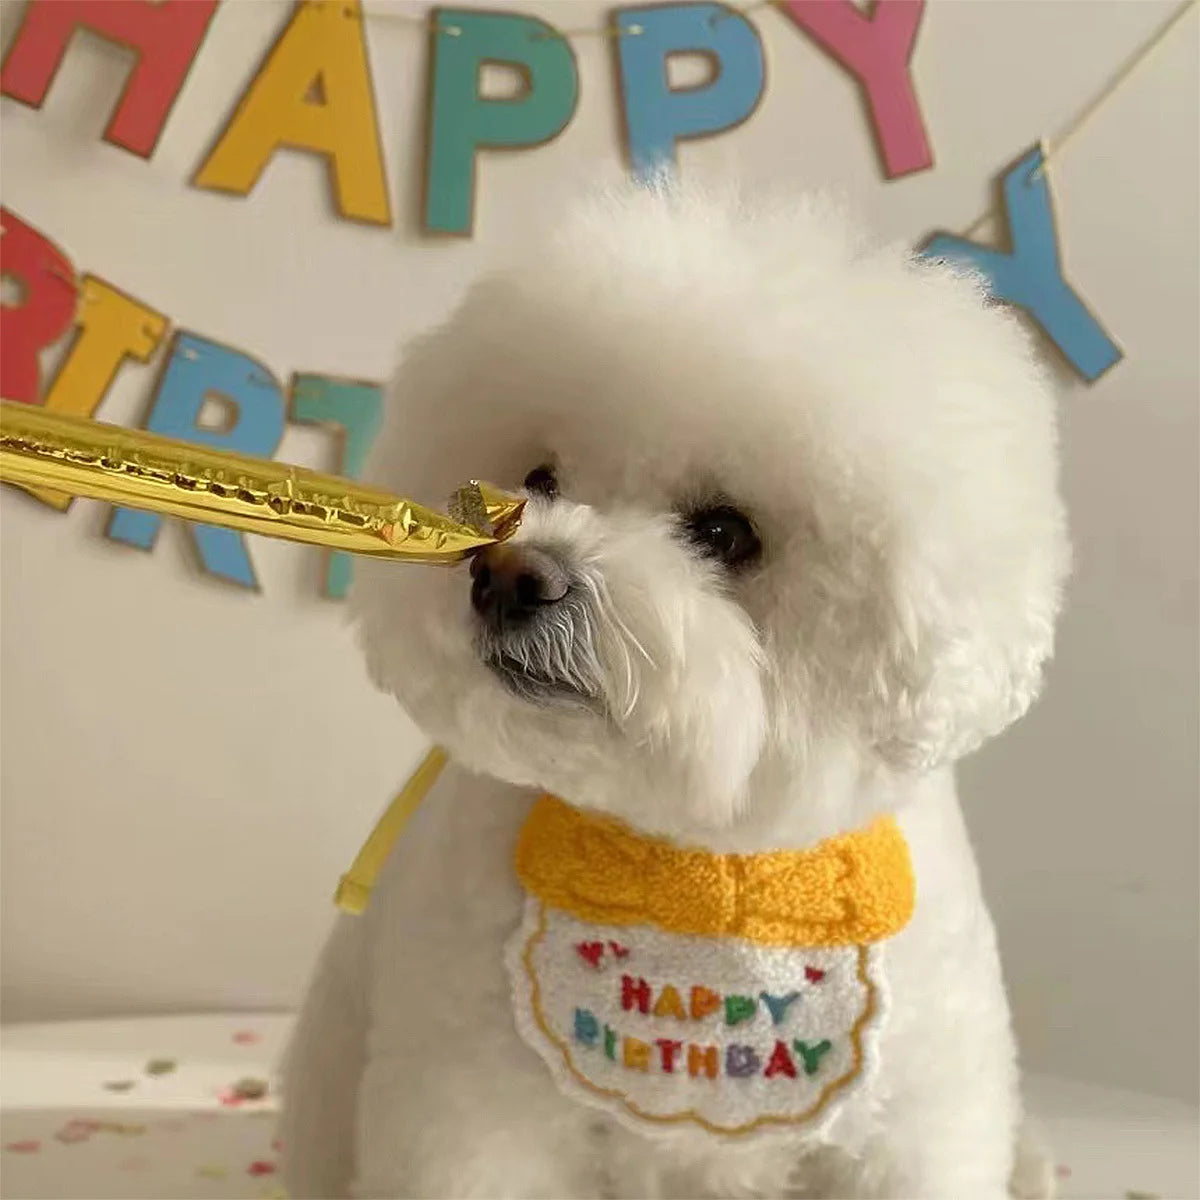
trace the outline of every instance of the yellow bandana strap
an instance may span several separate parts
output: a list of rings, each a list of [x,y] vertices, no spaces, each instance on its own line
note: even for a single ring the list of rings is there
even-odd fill
[[[351,868],[341,877],[333,900],[341,911],[357,915],[364,911],[379,873],[406,824],[434,785],[448,759],[446,751],[440,746],[434,746],[429,752],[381,816],[356,856]]]

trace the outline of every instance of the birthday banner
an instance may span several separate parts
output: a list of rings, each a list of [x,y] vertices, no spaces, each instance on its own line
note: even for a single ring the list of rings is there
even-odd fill
[[[300,0],[284,18],[280,33],[228,114],[214,115],[214,140],[189,184],[248,198],[280,150],[316,154],[324,161],[337,217],[390,229],[395,226],[367,50],[367,27],[375,18],[406,22],[428,35],[426,136],[420,220],[426,235],[470,237],[485,199],[487,150],[535,150],[565,130],[580,103],[579,77],[569,35],[539,17],[489,10],[438,8],[419,14],[365,12],[359,0]],[[85,271],[28,216],[2,209],[0,273],[18,282],[18,299],[0,309],[0,390],[4,398],[86,416],[96,413],[124,360],[145,363],[167,344],[145,427],[154,432],[262,457],[275,454],[288,421],[319,424],[337,440],[339,473],[357,478],[383,418],[380,385],[318,374],[295,374],[287,383],[246,352],[172,325],[151,303]],[[674,171],[679,141],[720,134],[752,118],[766,86],[762,37],[750,13],[762,11],[785,35],[809,38],[856,80],[885,178],[931,169],[935,158],[910,68],[918,40],[925,0],[879,0],[868,14],[849,0],[783,0],[741,9],[709,2],[625,7],[614,10],[604,34],[615,42],[614,92],[629,170],[640,181]],[[151,158],[221,0],[30,0],[0,70],[0,95],[38,109],[67,58],[72,35],[81,28],[136,51],[136,61],[102,135],[113,147]],[[982,275],[995,298],[1023,309],[1083,380],[1094,381],[1118,361],[1122,352],[1065,278],[1052,209],[1047,152],[1040,141],[1001,174],[999,214],[1008,228],[1006,251],[946,233],[928,238],[919,253],[961,263]],[[243,534],[195,524],[191,529],[205,573],[250,589],[258,585]],[[163,517],[115,508],[106,536],[145,549],[154,546]],[[702,55],[712,69],[702,85],[672,89],[666,64],[677,55]],[[481,70],[491,63],[513,68],[522,83],[518,95],[492,99],[480,93]],[[349,586],[351,563],[335,552],[325,575],[328,595],[341,598]],[[71,334],[70,347],[53,379],[40,378],[39,353]],[[201,417],[215,395],[228,411],[220,429]],[[71,500],[48,493],[38,499],[63,511]]]

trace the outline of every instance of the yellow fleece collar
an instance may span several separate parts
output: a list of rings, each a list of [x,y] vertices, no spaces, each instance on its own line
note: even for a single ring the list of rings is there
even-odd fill
[[[616,819],[587,814],[547,794],[535,803],[520,834],[515,853],[516,872],[525,889],[546,904],[584,921],[617,926],[651,925],[670,932],[702,936],[737,936],[762,945],[819,947],[868,944],[892,936],[908,923],[915,904],[915,882],[907,843],[893,818],[880,816],[863,829],[825,840],[810,849],[737,855],[677,847],[662,839],[645,837]]]

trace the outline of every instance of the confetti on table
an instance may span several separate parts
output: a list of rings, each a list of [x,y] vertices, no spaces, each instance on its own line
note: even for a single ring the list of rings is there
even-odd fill
[[[1154,1192],[1144,1191],[1132,1189],[1125,1190],[1125,1200],[1162,1200],[1161,1194]]]
[[[177,1067],[177,1060],[165,1058],[149,1060],[144,1069],[146,1074],[153,1076],[158,1076],[168,1074],[175,1071]]]
[[[134,1088],[136,1084],[135,1080],[130,1079],[128,1080],[111,1080],[104,1083],[104,1088],[110,1091],[117,1092],[126,1092]]]
[[[36,1139],[28,1139],[24,1140],[10,1142],[5,1145],[5,1150],[18,1153],[34,1153],[40,1151],[41,1145],[40,1141]]]
[[[247,1173],[253,1176],[271,1175],[275,1173],[277,1168],[274,1162],[266,1160],[255,1160],[247,1167]]]
[[[146,1125],[139,1123],[128,1123],[116,1121],[103,1121],[96,1123],[97,1129],[129,1136],[143,1135],[146,1131]]]
[[[1055,1169],[1055,1176],[1060,1179],[1065,1179],[1070,1177],[1072,1173],[1070,1166],[1063,1164],[1058,1164]]]
[[[233,1094],[243,1100],[259,1100],[264,1098],[269,1090],[269,1086],[266,1080],[252,1077],[245,1077],[235,1082],[232,1086]]]
[[[211,1164],[205,1164],[196,1168],[196,1174],[198,1177],[215,1180],[222,1180],[226,1178],[228,1173],[226,1169],[222,1166]]]
[[[261,1035],[253,1030],[242,1030],[232,1034],[232,1039],[234,1043],[242,1045],[255,1044],[261,1040]]]

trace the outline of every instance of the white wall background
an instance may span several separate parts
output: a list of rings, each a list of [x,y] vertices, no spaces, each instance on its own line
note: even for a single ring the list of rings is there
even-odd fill
[[[81,501],[65,517],[9,493],[3,496],[3,1000],[6,1020],[123,1012],[293,1005],[331,913],[329,891],[375,815],[422,748],[406,718],[370,689],[337,605],[321,598],[319,553],[257,541],[252,550],[264,591],[256,596],[201,578],[178,527],[145,555],[105,540],[103,506]],[[964,794],[1002,936],[1020,1033],[1031,1066],[1166,1093],[1195,1095],[1197,980],[1197,22],[1194,12],[1052,169],[1068,273],[1129,354],[1098,386],[1074,385],[1063,399],[1065,478],[1078,547],[1078,570],[1049,693],[1031,717],[963,769]],[[367,33],[398,228],[378,231],[335,219],[322,167],[311,156],[281,154],[248,200],[193,190],[186,182],[289,12],[281,0],[226,0],[154,155],[148,164],[99,140],[127,69],[125,54],[90,37],[78,38],[42,112],[2,102],[2,201],[59,242],[78,264],[143,299],[184,327],[249,350],[284,379],[293,369],[383,378],[401,339],[439,319],[494,246],[547,225],[579,179],[613,178],[622,170],[610,51],[599,37],[575,42],[583,90],[575,121],[548,147],[482,160],[474,242],[423,241],[415,234],[426,38],[409,26],[373,21]],[[991,201],[990,178],[1039,136],[1059,131],[1172,9],[1156,0],[932,0],[917,45],[914,69],[938,163],[934,170],[885,184],[853,82],[775,11],[754,13],[768,51],[768,90],[757,115],[735,132],[683,148],[682,169],[790,189],[835,184],[887,235],[908,239],[969,224]],[[98,416],[127,424],[143,419],[158,364],[125,367]],[[587,0],[522,0],[518,7],[566,26],[601,26],[605,7]],[[290,429],[280,456],[329,467],[333,449],[319,432]],[[0,6],[6,45],[22,5]]]

